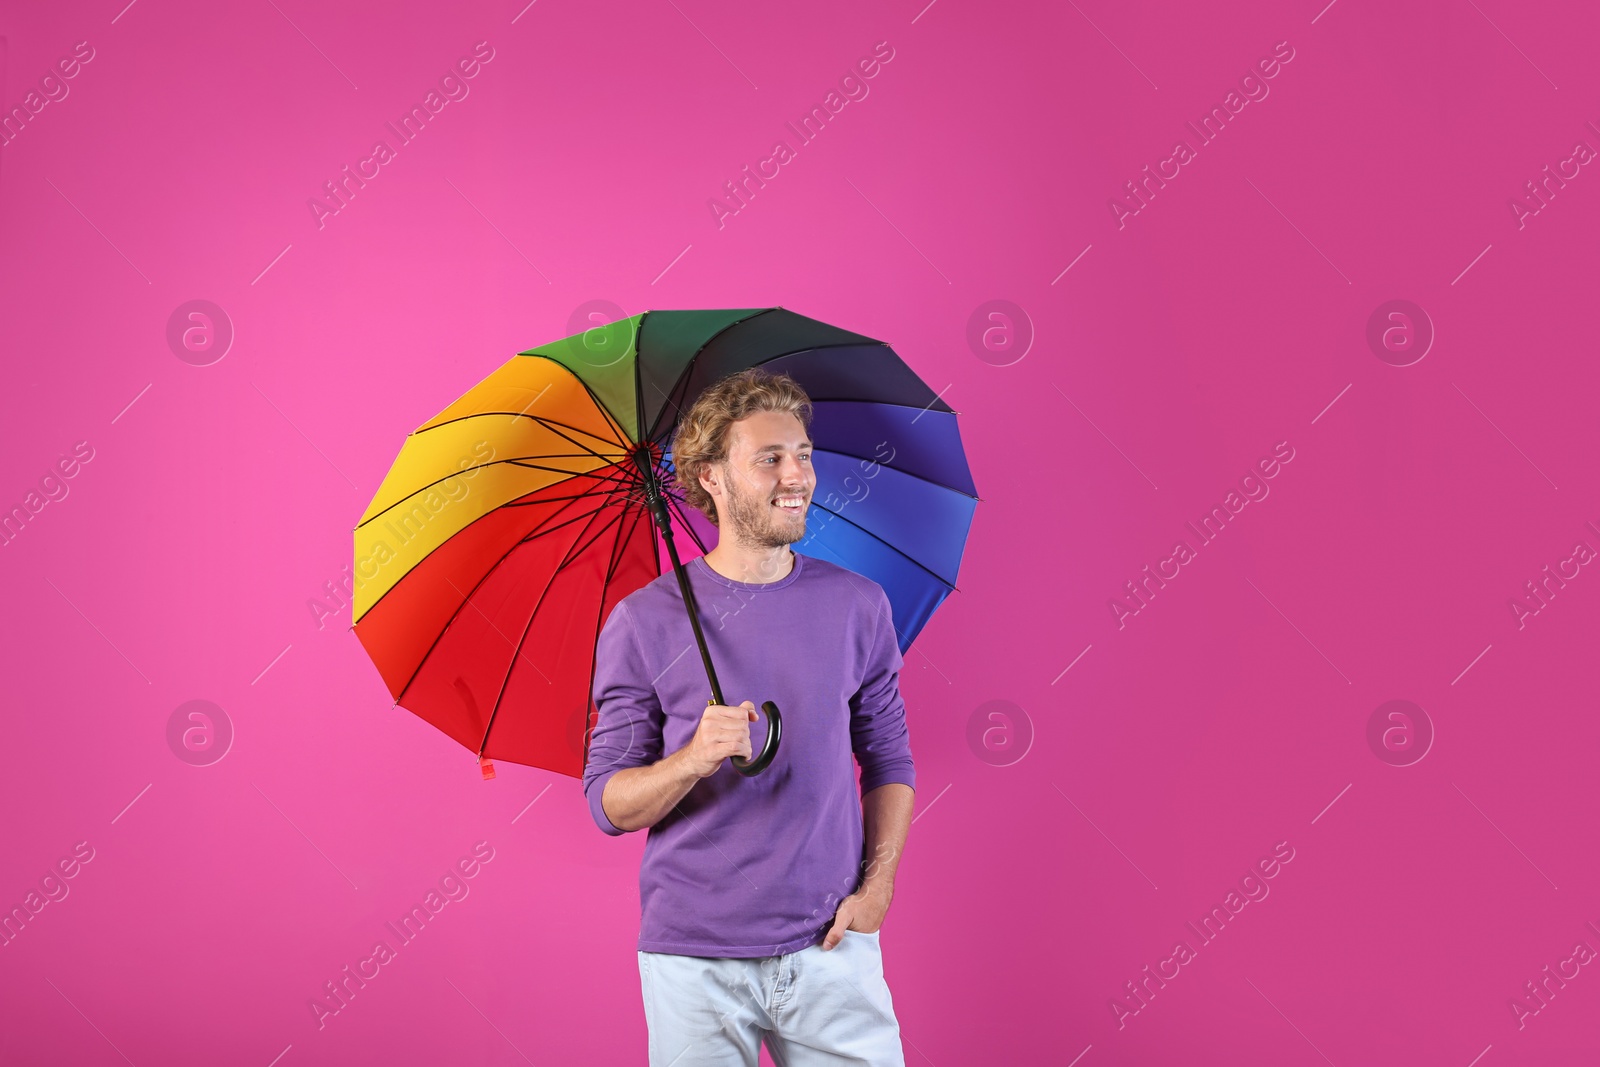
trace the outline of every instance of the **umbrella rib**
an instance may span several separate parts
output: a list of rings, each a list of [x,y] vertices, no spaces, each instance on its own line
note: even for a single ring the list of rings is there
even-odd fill
[[[551,571],[524,624],[522,632],[514,644],[511,662],[513,667],[521,654],[522,647],[531,628],[537,612],[562,568],[573,557],[570,549]],[[495,701],[486,723],[478,754],[481,759],[486,751],[490,733],[511,674],[511,669],[508,669],[500,684]],[[588,518],[593,521],[594,515]]]
[[[411,675],[395,698],[396,705],[401,702],[433,652],[458,615],[475,593],[518,547],[532,538],[523,537],[512,543],[482,575],[463,599],[461,604],[454,609],[442,628],[437,633],[427,652],[421,657]],[[394,589],[400,587],[398,582],[379,598],[369,610],[369,615]],[[589,497],[601,498],[604,494],[582,494],[566,499],[573,500],[583,499]],[[543,530],[544,534],[556,528],[567,525],[577,519],[570,519],[553,527]],[[572,505],[570,503],[555,511],[557,515]],[[600,511],[602,507],[597,507],[590,517]],[[492,511],[486,514],[493,514]]]
[[[841,348],[862,348],[879,347],[904,365],[904,361],[887,342],[872,340],[871,344],[853,342],[813,345],[771,355],[749,365],[754,368],[777,360],[806,353]],[[812,402],[853,402],[878,403],[911,409],[929,410],[932,405],[903,404],[898,402],[852,397],[839,398],[810,396]],[[702,351],[719,335],[713,335],[690,360],[680,378],[673,383],[672,390],[675,394],[681,386],[686,387],[691,370]],[[669,395],[667,402],[677,411],[680,407]],[[659,416],[651,431],[652,439],[660,423]],[[908,370],[926,388],[926,384],[906,365]],[[943,412],[956,414],[945,403]],[[746,319],[732,324],[728,328],[750,320]],[[943,403],[937,395],[934,402]]]
[[[618,440],[611,440],[573,425],[544,416],[534,415],[524,411],[478,411],[422,427],[407,436],[416,436],[455,423],[477,418],[496,416],[519,418],[527,418],[540,423],[560,426],[607,444],[615,444],[626,449],[628,444],[625,433],[619,428]],[[609,424],[615,426],[615,422],[596,400]],[[625,455],[626,451],[619,453],[608,453],[604,455]],[[574,441],[581,448],[588,447]]]
[[[542,497],[538,499],[525,501],[514,501],[501,505],[502,508],[523,507],[530,507],[556,501],[581,499],[601,495],[594,492],[587,492],[566,496],[556,496]]]
[[[669,492],[664,495],[669,507],[674,509],[679,515],[681,525],[703,554],[709,551],[699,537],[697,533],[689,522],[682,506],[683,501]]]
[[[857,397],[838,397],[816,396],[809,398],[815,403],[868,403],[913,410],[932,411],[939,414],[948,414],[957,415],[960,414],[952,409],[941,410],[932,408],[928,405],[919,405],[886,400]]]
[[[509,459],[499,459],[458,470],[413,489],[385,509],[355,524],[357,531],[368,523],[376,522],[390,512],[421,493],[425,493],[441,483],[448,482],[457,475],[466,474],[467,470],[481,470],[501,464],[515,464],[519,467],[530,467],[537,470],[549,470],[555,474],[565,474],[567,478],[590,473],[585,470],[567,470],[563,467],[548,467],[526,461],[530,459],[550,459],[542,456],[515,456]],[[606,466],[616,466],[616,464],[606,464]]]
[[[595,498],[600,501],[599,506],[590,511],[568,517],[559,523],[547,526],[543,523],[519,539],[518,544],[530,543],[546,535],[573,523],[591,518],[602,511],[608,504],[609,498],[601,499],[597,494]]]
[[[626,522],[630,511],[637,505],[640,512],[640,517],[647,517],[647,510],[642,501],[636,504],[630,500],[625,504],[622,516],[622,521]],[[614,548],[611,563],[608,568],[606,579],[608,585],[616,573],[616,568],[620,559]],[[621,535],[619,530],[619,539]]]
[[[622,511],[616,515],[615,519],[608,521],[605,527],[598,531],[581,547],[569,553],[569,557],[573,558],[582,554],[609,529],[613,522],[620,522],[625,520],[628,512],[635,506],[630,502],[625,502]],[[563,566],[569,561],[563,561]]]
[[[623,451],[616,453],[600,453],[588,448],[588,446],[560,431],[553,429],[554,433],[578,447],[588,451],[597,458],[610,460],[617,459],[625,459],[630,453],[625,442],[608,442],[622,444]],[[527,415],[542,425],[554,422],[543,417]],[[584,431],[568,426],[567,428],[579,433],[584,433],[588,436],[597,437],[597,435],[588,434]],[[557,425],[566,426],[561,423],[553,423]],[[546,428],[552,428],[548,424]]]
[[[544,498],[523,504],[508,504],[501,507],[518,506],[532,506],[539,503],[556,500],[568,500],[568,504],[558,509],[522,537],[518,543],[527,543],[585,517],[593,512],[571,517],[552,526],[547,524],[572,506],[570,501],[592,499],[598,501],[596,512],[608,506],[620,496],[626,501],[632,499],[632,492],[618,492],[614,489],[607,491],[599,490],[577,494],[567,497]],[[619,470],[613,474],[604,476],[604,481],[619,478],[626,479],[626,472]]]
[[[616,432],[618,439],[626,441],[629,437],[626,431],[590,387],[587,381],[570,367],[551,356],[534,351],[517,353],[521,357],[546,359],[567,371],[586,391],[597,408]],[[635,360],[637,363],[637,344],[635,344]]]
[[[951,583],[922,563],[893,544],[869,530],[845,517],[840,513],[817,503],[813,497],[812,505],[829,514],[841,518],[850,525],[855,527],[886,546],[932,576],[942,584],[951,589],[956,589]]]
[[[685,363],[679,378],[672,383],[666,395],[667,403],[673,407],[675,413],[681,413],[679,405],[671,398],[681,384],[685,384],[697,360],[706,347],[730,329],[776,310],[771,307],[760,309],[753,314],[729,323],[705,339]],[[654,419],[648,435],[652,441],[661,423],[661,417],[665,411],[664,407]]]
[[[641,441],[646,440],[644,433],[644,403],[642,395],[642,373],[643,331],[651,313],[647,310],[641,316],[635,340],[635,356],[632,368],[632,373],[636,427]]]
[[[827,448],[813,445],[814,451],[835,455],[844,458],[863,460],[871,459],[878,465],[894,471],[901,475],[915,479],[933,487],[947,490],[972,500],[978,500],[979,498],[935,479],[914,473],[886,462],[832,448]]]
[[[664,478],[660,480],[661,494],[669,509],[675,504],[680,519],[680,523],[702,553],[709,551],[688,520],[682,506],[686,503],[685,498],[674,491],[672,482]]]
[[[466,470],[478,471],[497,464],[512,464],[527,468],[545,470],[571,477],[592,473],[592,471],[572,471],[564,468],[547,466],[527,461],[537,458],[555,458],[542,454],[538,456],[516,457],[497,460],[460,470],[419,487],[399,498],[393,503],[357,524],[356,530],[374,521],[422,493],[459,474],[464,474]],[[622,469],[620,464],[607,462],[606,466],[615,466]],[[574,454],[571,458],[581,458]],[[606,458],[595,454],[599,458]]]
[[[610,520],[580,549],[569,548],[561,561],[557,563],[527,618],[521,635],[513,651],[512,664],[520,654],[539,610],[542,606],[552,585],[562,569],[584,552],[614,523],[619,522],[620,518]],[[487,749],[490,733],[509,682],[511,672],[509,669],[502,681],[486,725],[479,752],[480,758]],[[599,509],[589,518],[592,524],[595,515],[599,514]]]
[[[583,471],[572,471],[531,462],[534,457],[520,457],[501,461],[527,468],[545,470],[565,474],[571,478],[592,476],[606,480],[619,480],[627,481],[632,475],[632,471],[620,464],[614,463]],[[596,472],[613,467],[613,473],[601,475]]]
[[[590,458],[601,454],[591,451],[575,453],[541,453],[536,457],[512,457],[511,461],[534,458],[548,459],[561,458]],[[625,458],[629,453],[616,453],[617,456]]]
[[[605,587],[609,585],[626,550],[619,552],[617,547],[627,545],[621,525],[612,551],[605,584],[602,588],[600,608],[596,615],[595,636],[591,646],[591,662],[589,677],[591,681],[590,692],[586,695],[582,763],[586,769],[588,762],[590,735],[588,711],[591,704],[599,711],[593,700],[592,687],[600,633],[607,616],[605,610]],[[657,565],[658,578],[660,574],[659,560],[652,545],[651,558]],[[649,521],[642,503],[639,516]],[[633,531],[629,531],[626,537],[631,538]],[[627,514],[626,510],[622,519],[626,522]]]
[[[473,523],[480,521],[500,508],[513,507],[525,507],[532,506],[543,503],[559,501],[571,501],[592,498],[600,498],[615,494],[616,490],[605,491],[595,491],[571,495],[572,496],[545,497],[538,500],[528,501],[523,503],[509,502],[487,512]],[[368,610],[369,612],[381,604],[386,597],[399,585],[398,581],[394,586],[392,586],[381,595]],[[608,480],[620,477],[625,478],[627,474],[619,467],[617,473],[603,476],[595,476]],[[541,526],[561,513],[571,506],[569,503],[566,507],[561,508],[541,522]],[[519,544],[532,539],[531,537],[522,537],[511,546],[514,550],[515,544]],[[585,475],[591,475],[591,472],[584,472]],[[562,472],[570,474],[572,472]],[[467,528],[463,526],[463,530]],[[457,531],[458,534],[462,531]],[[511,548],[506,551],[511,551]]]
[[[607,507],[614,498],[605,498],[600,505],[590,512],[571,517],[558,524],[542,529],[536,529],[520,539],[519,543],[529,543],[554,531],[570,524],[600,513]],[[630,503],[625,503],[624,508],[634,506]]]

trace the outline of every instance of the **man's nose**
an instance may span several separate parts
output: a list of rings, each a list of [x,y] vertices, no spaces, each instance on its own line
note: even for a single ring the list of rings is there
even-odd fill
[[[807,484],[807,472],[804,465],[796,456],[791,455],[781,458],[779,469],[780,483],[785,486],[802,487]]]

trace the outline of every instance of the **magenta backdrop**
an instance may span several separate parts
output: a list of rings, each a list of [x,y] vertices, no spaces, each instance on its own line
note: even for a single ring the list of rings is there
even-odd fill
[[[1600,863],[1594,845],[1600,498],[1594,348],[1576,313],[1597,282],[1600,15],[1585,4],[1303,2],[977,5],[965,0],[765,7],[724,2],[217,5],[113,0],[6,10],[0,180],[6,364],[0,581],[6,607],[0,1060],[8,1064],[644,1063],[636,871],[645,837],[600,835],[574,779],[508,764],[485,783],[468,752],[390,701],[335,596],[355,525],[407,433],[519,350],[646,308],[781,306],[889,341],[956,410],[981,494],[959,585],[908,654],[902,682],[919,774],[917,813],[882,943],[909,1064],[1588,1065],[1600,1049]],[[337,1001],[327,991],[475,847],[480,858],[424,933]],[[433,89],[439,110],[409,144],[388,128]],[[211,705],[213,733],[180,737],[192,700]],[[747,166],[770,176],[741,203],[724,188]],[[788,127],[817,104],[830,121],[806,144]],[[208,300],[212,335],[171,330]]]

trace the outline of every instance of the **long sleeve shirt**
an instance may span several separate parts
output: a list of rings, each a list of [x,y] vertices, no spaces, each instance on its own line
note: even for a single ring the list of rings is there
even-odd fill
[[[641,923],[638,950],[708,957],[756,957],[786,954],[823,941],[839,903],[861,886],[865,868],[862,796],[885,783],[916,784],[898,675],[903,665],[887,596],[877,582],[830,562],[796,553],[790,573],[771,583],[737,582],[716,572],[700,557],[686,564],[702,628],[727,705],[751,700],[761,718],[750,724],[753,758],[767,736],[762,702],[772,700],[782,715],[782,738],[774,761],[758,775],[746,778],[726,760],[648,830],[640,872]],[[712,695],[675,574],[669,571],[616,604],[598,636],[592,696],[599,712],[582,781],[594,821],[606,834],[621,835],[601,805],[605,786],[619,770],[650,765],[690,743]]]

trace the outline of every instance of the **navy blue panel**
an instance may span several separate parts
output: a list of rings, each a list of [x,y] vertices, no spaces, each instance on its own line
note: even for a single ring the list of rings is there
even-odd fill
[[[786,374],[800,384],[814,402],[822,400],[865,400],[947,412],[951,410],[890,347],[881,344],[853,345],[810,349],[751,363],[769,372]],[[664,407],[662,424],[652,438],[664,444],[669,437],[679,410],[686,409],[706,387],[746,366],[729,367],[707,358],[721,337],[707,345],[675,387],[671,398]],[[775,313],[769,311],[730,328],[724,335],[742,329]]]
[[[865,400],[904,405],[916,409],[951,410],[921,378],[887,345],[857,346],[852,345],[798,352],[759,364],[767,372],[788,374],[800,384],[814,402],[822,400]]]
[[[655,433],[663,423],[677,419],[677,410],[669,405],[669,396],[691,361],[706,343],[736,322],[766,313],[772,309],[680,310],[649,311],[644,315],[639,327],[637,360],[638,402],[644,417],[638,431],[639,439],[659,439]]]
[[[847,345],[880,345],[876,340],[779,307],[749,318],[722,332],[705,345],[696,361],[706,363],[713,374],[719,377],[787,353],[828,346]]]

